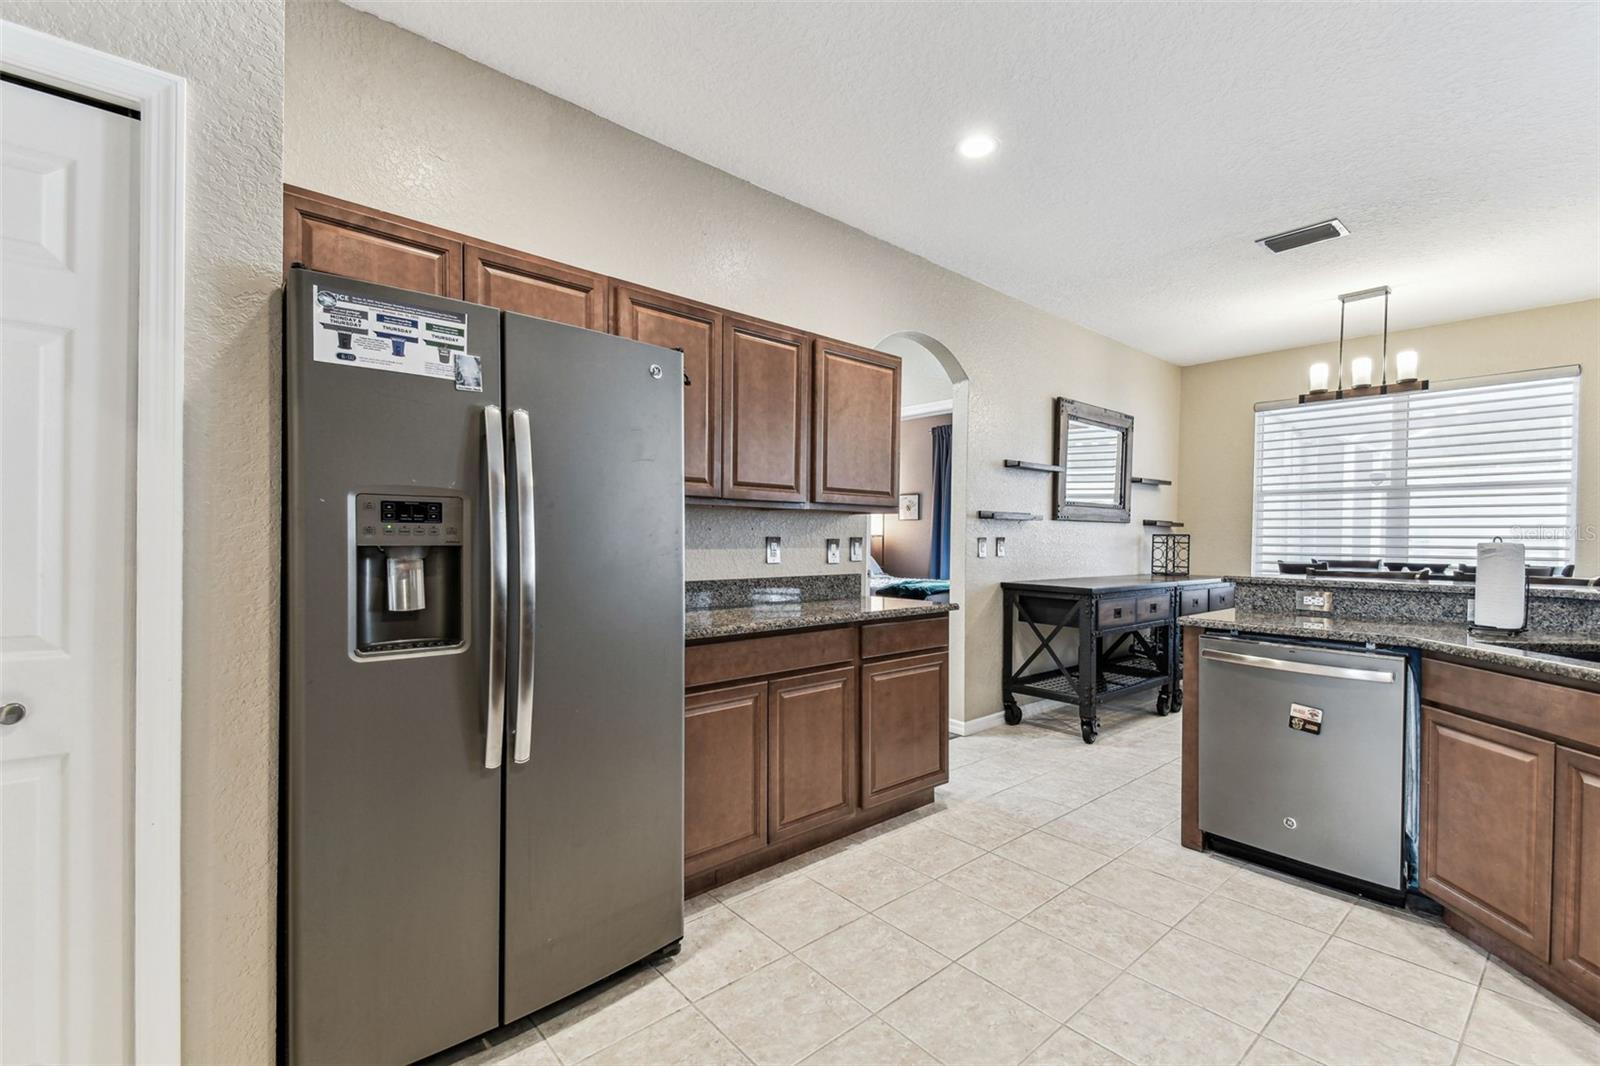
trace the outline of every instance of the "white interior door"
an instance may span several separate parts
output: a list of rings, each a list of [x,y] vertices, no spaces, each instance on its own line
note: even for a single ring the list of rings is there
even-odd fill
[[[125,1062],[131,1059],[132,510],[135,433],[137,119],[6,82],[0,104],[0,157],[0,444],[0,700],[9,706],[0,723],[0,1058],[4,1063]]]

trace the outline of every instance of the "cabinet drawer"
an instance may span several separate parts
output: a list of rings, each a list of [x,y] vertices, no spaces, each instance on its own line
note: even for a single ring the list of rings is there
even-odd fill
[[[945,615],[934,617],[897,622],[878,623],[863,625],[861,632],[861,657],[865,659],[948,646],[948,621]]]
[[[1179,592],[1180,615],[1189,615],[1209,611],[1209,590],[1202,588],[1197,589],[1183,588]]]
[[[1212,588],[1208,592],[1208,609],[1213,611],[1233,608],[1235,600],[1235,588],[1231,584]]]
[[[1142,622],[1157,622],[1169,620],[1170,614],[1171,600],[1169,594],[1139,597],[1136,604],[1138,619]]]
[[[747,638],[715,643],[692,645],[685,648],[685,686],[690,688],[727,681],[782,674],[804,669],[852,661],[856,656],[856,629],[851,626],[799,633]]]
[[[1097,609],[1098,624],[1102,627],[1122,626],[1135,623],[1137,619],[1135,597],[1120,597],[1099,601]]]

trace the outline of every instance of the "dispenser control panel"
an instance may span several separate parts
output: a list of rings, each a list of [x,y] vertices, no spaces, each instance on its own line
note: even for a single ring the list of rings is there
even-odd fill
[[[399,496],[387,494],[358,494],[356,498],[356,544],[361,545],[458,545],[463,542],[464,530],[463,524],[464,502],[460,497],[432,496]]]

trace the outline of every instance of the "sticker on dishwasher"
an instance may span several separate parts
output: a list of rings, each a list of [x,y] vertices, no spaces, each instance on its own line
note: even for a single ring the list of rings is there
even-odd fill
[[[1320,709],[1296,703],[1292,703],[1290,708],[1289,725],[1291,729],[1314,735],[1320,734],[1324,712]]]
[[[459,312],[419,307],[317,286],[313,290],[313,361],[428,377],[451,382],[459,382],[456,355],[466,350],[468,339],[466,315]]]

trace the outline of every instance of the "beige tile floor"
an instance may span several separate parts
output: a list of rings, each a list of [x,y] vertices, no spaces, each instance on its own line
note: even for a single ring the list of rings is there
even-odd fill
[[[1071,709],[950,742],[951,780],[934,805],[687,902],[682,955],[656,967],[643,966],[447,1057],[470,1066],[597,1063],[680,1064],[1117,1063],[1600,1063],[1600,1029],[1439,925],[1177,845],[1179,721],[1134,710],[1108,712],[1105,732],[1094,747],[1082,745]]]

